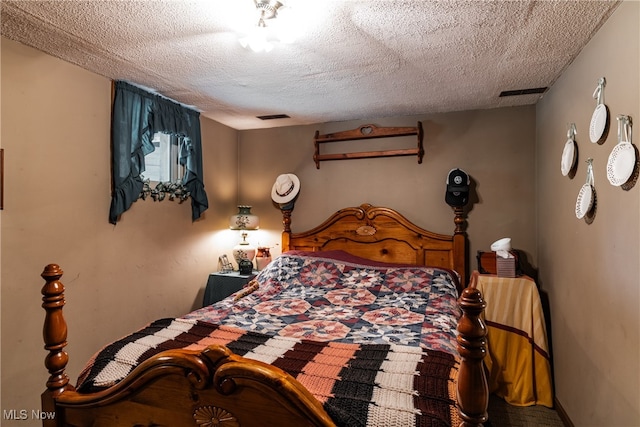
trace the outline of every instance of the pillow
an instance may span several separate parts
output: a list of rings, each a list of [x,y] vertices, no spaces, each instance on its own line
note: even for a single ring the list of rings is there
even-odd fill
[[[323,258],[328,258],[333,260],[347,262],[369,266],[376,267],[425,267],[414,264],[405,264],[376,261],[354,255],[342,250],[313,251],[290,250],[282,254],[284,255],[288,254],[296,256],[303,256]]]
[[[376,261],[354,255],[342,250],[314,251],[291,250],[283,253],[282,255],[306,256],[311,257],[326,258],[338,261],[347,262],[368,266],[375,267],[404,268],[430,268],[445,271],[450,275],[458,291],[461,292],[462,288],[460,284],[460,274],[454,270],[448,268],[427,266],[414,264],[407,264],[395,263]]]

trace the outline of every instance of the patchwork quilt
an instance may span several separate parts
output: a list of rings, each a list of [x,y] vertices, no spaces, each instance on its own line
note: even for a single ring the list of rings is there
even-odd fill
[[[356,257],[341,251],[323,252],[288,252],[276,259],[256,277],[257,289],[239,299],[232,297],[188,314],[183,318],[203,320],[209,323],[231,325],[257,332],[312,340],[421,346],[456,354],[456,326],[461,313],[457,303],[457,274],[449,270],[437,268],[384,264]]]
[[[116,384],[144,360],[164,350],[182,348],[199,351],[213,344],[225,345],[236,354],[277,366],[295,377],[319,400],[338,426],[442,426],[459,424],[455,401],[455,379],[457,375],[456,326],[460,314],[457,304],[457,278],[455,273],[446,269],[380,264],[342,253],[313,253],[291,252],[282,255],[265,268],[247,288],[220,302],[175,319],[162,319],[106,347],[94,356],[79,378],[77,389],[82,392],[95,392]]]

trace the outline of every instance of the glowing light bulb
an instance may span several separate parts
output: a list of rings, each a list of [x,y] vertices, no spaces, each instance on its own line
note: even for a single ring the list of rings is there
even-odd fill
[[[268,41],[268,31],[265,24],[263,19],[260,19],[257,26],[255,26],[251,32],[247,36],[240,39],[239,41],[242,46],[246,48],[250,48],[253,52],[270,52],[273,48],[273,44]]]

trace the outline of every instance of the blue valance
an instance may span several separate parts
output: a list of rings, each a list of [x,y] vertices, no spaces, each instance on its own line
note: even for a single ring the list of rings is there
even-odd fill
[[[182,182],[190,193],[192,208],[192,220],[196,221],[209,206],[203,183],[202,152],[201,144],[200,113],[185,107],[168,99],[122,81],[116,81],[112,116],[112,174],[113,190],[109,218],[109,223],[116,224],[119,216],[128,209],[139,197],[143,187],[143,182],[140,174],[145,171],[144,155],[154,151],[152,140],[154,133],[160,132],[175,135],[182,140],[183,145],[188,150],[183,150],[180,163],[185,166],[186,171]]]

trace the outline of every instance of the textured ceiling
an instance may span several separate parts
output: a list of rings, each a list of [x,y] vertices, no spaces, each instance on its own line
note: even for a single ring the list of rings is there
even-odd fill
[[[108,78],[138,84],[201,111],[203,115],[236,129],[246,129],[502,107],[536,103],[541,94],[499,98],[500,91],[551,86],[618,5],[615,1],[495,1],[287,0],[288,11],[275,20],[297,26],[300,34],[292,44],[277,44],[270,53],[256,53],[242,48],[237,39],[256,21],[253,0],[137,1],[1,1],[3,35]],[[258,120],[257,115],[288,114],[291,118],[266,121]]]

